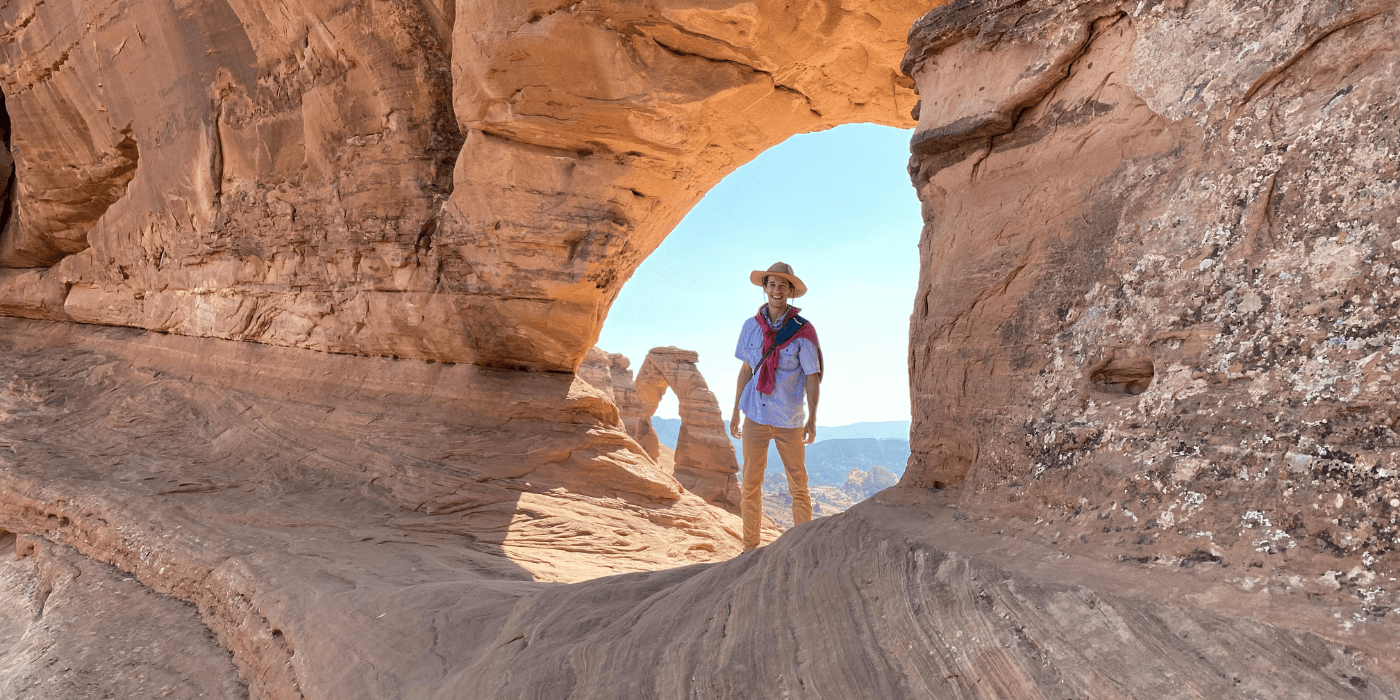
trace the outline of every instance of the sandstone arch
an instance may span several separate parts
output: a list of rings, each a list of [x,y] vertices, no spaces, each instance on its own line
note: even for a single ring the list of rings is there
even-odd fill
[[[915,95],[897,68],[909,24],[937,1],[709,2],[607,0],[455,3],[438,0],[362,3],[333,0],[200,0],[183,9],[160,3],[130,3],[130,11],[111,15],[96,5],[19,2],[0,9],[0,21],[17,29],[0,42],[0,76],[23,155],[17,167],[22,183],[44,176],[42,162],[84,164],[80,154],[66,157],[64,133],[97,133],[96,124],[129,125],[142,162],[125,194],[75,241],[81,248],[44,273],[0,273],[0,308],[12,313],[351,353],[465,362],[511,368],[573,372],[594,340],[620,286],[704,192],[731,170],[791,135],[860,120],[909,127]],[[18,203],[30,238],[50,220],[22,190]],[[77,191],[70,184],[51,191],[57,197]]]
[[[736,454],[728,436],[718,402],[696,366],[698,353],[674,347],[663,347],[650,350],[637,373],[632,404],[624,408],[620,406],[624,422],[635,435],[650,435],[650,440],[638,439],[655,459],[659,449],[650,421],[668,387],[678,397],[681,426],[676,448],[674,476],[682,486],[709,502],[724,507],[732,512],[738,512],[740,496],[737,474],[739,470]]]
[[[622,426],[654,461],[661,457],[661,445],[651,421],[666,391],[670,389],[678,399],[681,427],[674,453],[672,474],[685,489],[711,503],[737,514],[740,498],[737,479],[738,465],[736,453],[728,437],[718,402],[697,367],[698,353],[674,347],[658,347],[651,350],[644,359],[634,379],[628,358],[619,353],[608,353],[593,347],[578,370],[578,376],[607,394],[617,407]]]
[[[1397,697],[1395,543],[1400,491],[1395,392],[1399,204],[1395,0],[1291,3],[963,0],[917,24],[906,66],[925,95],[912,173],[925,207],[922,276],[911,341],[915,458],[905,477],[905,487],[725,564],[603,577],[733,555],[732,517],[688,494],[637,454],[610,400],[565,372],[518,372],[318,353],[185,337],[198,334],[332,350],[568,370],[653,223],[677,216],[704,173],[781,133],[767,120],[706,159],[658,136],[688,115],[651,113],[624,94],[587,93],[604,63],[653,54],[661,63],[745,72],[691,34],[751,37],[745,5],[709,5],[653,25],[608,26],[603,3],[544,6],[331,2],[41,3],[0,7],[0,81],[35,143],[104,110],[142,143],[139,171],[80,251],[49,269],[3,272],[5,312],[158,328],[171,335],[0,318],[4,467],[0,475],[0,527],[71,547],[195,605],[259,697],[361,697],[476,692],[513,696],[876,694],[887,696],[1076,694]],[[488,44],[503,73],[531,69],[560,35],[590,46],[555,86],[443,83],[446,43]],[[1094,391],[1095,369],[1112,368],[1122,345],[1132,379],[1144,392]],[[572,119],[614,101],[628,117],[581,138]],[[743,82],[688,103],[698,111],[745,95]],[[762,71],[783,86],[815,48]],[[454,49],[454,79],[493,67]],[[600,579],[573,587],[526,580],[531,574]],[[649,83],[641,91],[685,98],[687,84]],[[88,101],[64,111],[40,103],[82,93]],[[649,210],[652,184],[680,193]],[[666,24],[705,28],[655,40]]]

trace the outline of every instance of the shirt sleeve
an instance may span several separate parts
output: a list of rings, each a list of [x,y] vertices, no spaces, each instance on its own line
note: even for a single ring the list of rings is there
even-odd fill
[[[747,319],[743,326],[736,345],[735,358],[745,362],[751,367],[757,362],[758,357],[752,355],[751,348],[751,341],[750,337],[754,329],[755,323],[752,319]]]
[[[815,345],[805,338],[797,338],[798,350],[798,356],[803,373],[808,375],[820,373],[822,370]]]

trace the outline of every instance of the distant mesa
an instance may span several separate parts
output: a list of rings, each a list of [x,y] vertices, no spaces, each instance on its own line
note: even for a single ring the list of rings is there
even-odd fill
[[[896,474],[889,470],[879,466],[873,466],[868,473],[857,469],[850,472],[842,489],[855,500],[863,500],[872,496],[879,491],[895,486],[900,478]]]
[[[839,486],[815,483],[810,484],[814,518],[820,518],[838,514],[869,498],[879,491],[895,486],[900,478],[894,472],[879,466],[873,466],[869,472],[854,468],[847,474],[845,482]],[[765,485],[763,502],[765,515],[772,519],[776,525],[785,530],[793,527],[791,512],[791,498],[788,488],[770,480]]]
[[[898,477],[903,475],[910,456],[910,444],[908,438],[908,421],[860,422],[846,426],[818,426],[817,442],[808,446],[806,452],[806,464],[810,485],[843,488],[849,473],[854,469],[867,471],[876,466],[884,467]],[[652,416],[651,427],[663,447],[676,445],[681,423],[679,419],[661,418]],[[769,462],[774,468],[770,469],[765,482],[765,488],[770,490],[782,487],[785,479],[775,447],[770,445]],[[741,454],[742,450],[738,440],[732,440],[735,451]]]

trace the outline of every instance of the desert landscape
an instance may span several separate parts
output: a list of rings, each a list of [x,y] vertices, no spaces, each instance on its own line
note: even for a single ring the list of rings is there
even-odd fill
[[[1399,615],[1400,401],[1400,0],[952,0],[644,0],[75,0],[13,0],[0,6],[5,192],[0,241],[0,698],[310,698],[1400,698]],[[635,364],[594,348],[619,289],[703,195],[728,174],[788,137],[859,121],[913,129],[908,174],[922,206],[919,293],[909,303],[910,456],[895,485],[867,494],[873,470],[851,482],[864,501],[788,531],[771,522],[762,548],[741,554],[732,453],[693,352],[662,346]],[[650,418],[665,390],[681,398],[683,428],[674,450],[660,445]]]

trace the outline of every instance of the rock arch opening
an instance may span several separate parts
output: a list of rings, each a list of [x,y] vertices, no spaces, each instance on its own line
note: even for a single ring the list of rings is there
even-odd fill
[[[816,325],[829,363],[844,379],[825,385],[820,413],[824,424],[838,425],[866,420],[908,420],[908,399],[906,363],[908,314],[913,303],[919,267],[917,240],[921,222],[918,204],[903,169],[908,157],[908,131],[868,124],[855,124],[792,138],[740,168],[712,189],[633,275],[617,298],[600,333],[599,347],[640,359],[651,346],[674,345],[699,352],[698,366],[727,412],[732,403],[738,361],[732,359],[739,326],[763,304],[762,292],[748,281],[749,272],[780,260],[788,261],[809,286],[808,295],[792,301]]]
[[[736,170],[709,193],[644,263],[622,291],[603,327],[598,349],[635,359],[637,395],[644,393],[645,359],[670,344],[686,350],[718,417],[699,434],[720,436],[715,449],[726,453],[726,464],[742,462],[725,434],[732,407],[739,361],[733,358],[740,325],[763,304],[762,292],[748,281],[750,270],[765,268],[776,260],[788,261],[810,289],[807,295],[792,301],[817,328],[832,379],[823,383],[818,423],[838,430],[819,429],[809,476],[813,485],[845,490],[853,469],[867,474],[876,467],[897,475],[904,471],[908,454],[909,395],[906,362],[909,313],[917,284],[919,261],[916,243],[921,224],[918,204],[903,168],[908,158],[909,131],[868,124],[855,124],[794,137]],[[627,429],[654,458],[659,437],[648,421],[668,387],[685,394],[673,384],[656,384],[650,394],[617,399]],[[677,406],[683,435],[668,435],[680,466],[687,429],[687,400],[683,395]],[[771,490],[780,497],[787,486],[776,454],[770,456]],[[589,381],[598,358],[591,354],[578,373]],[[868,495],[857,497],[833,496],[833,512]],[[865,432],[844,429],[854,423],[874,424]],[[624,402],[635,402],[646,410],[624,408]]]

